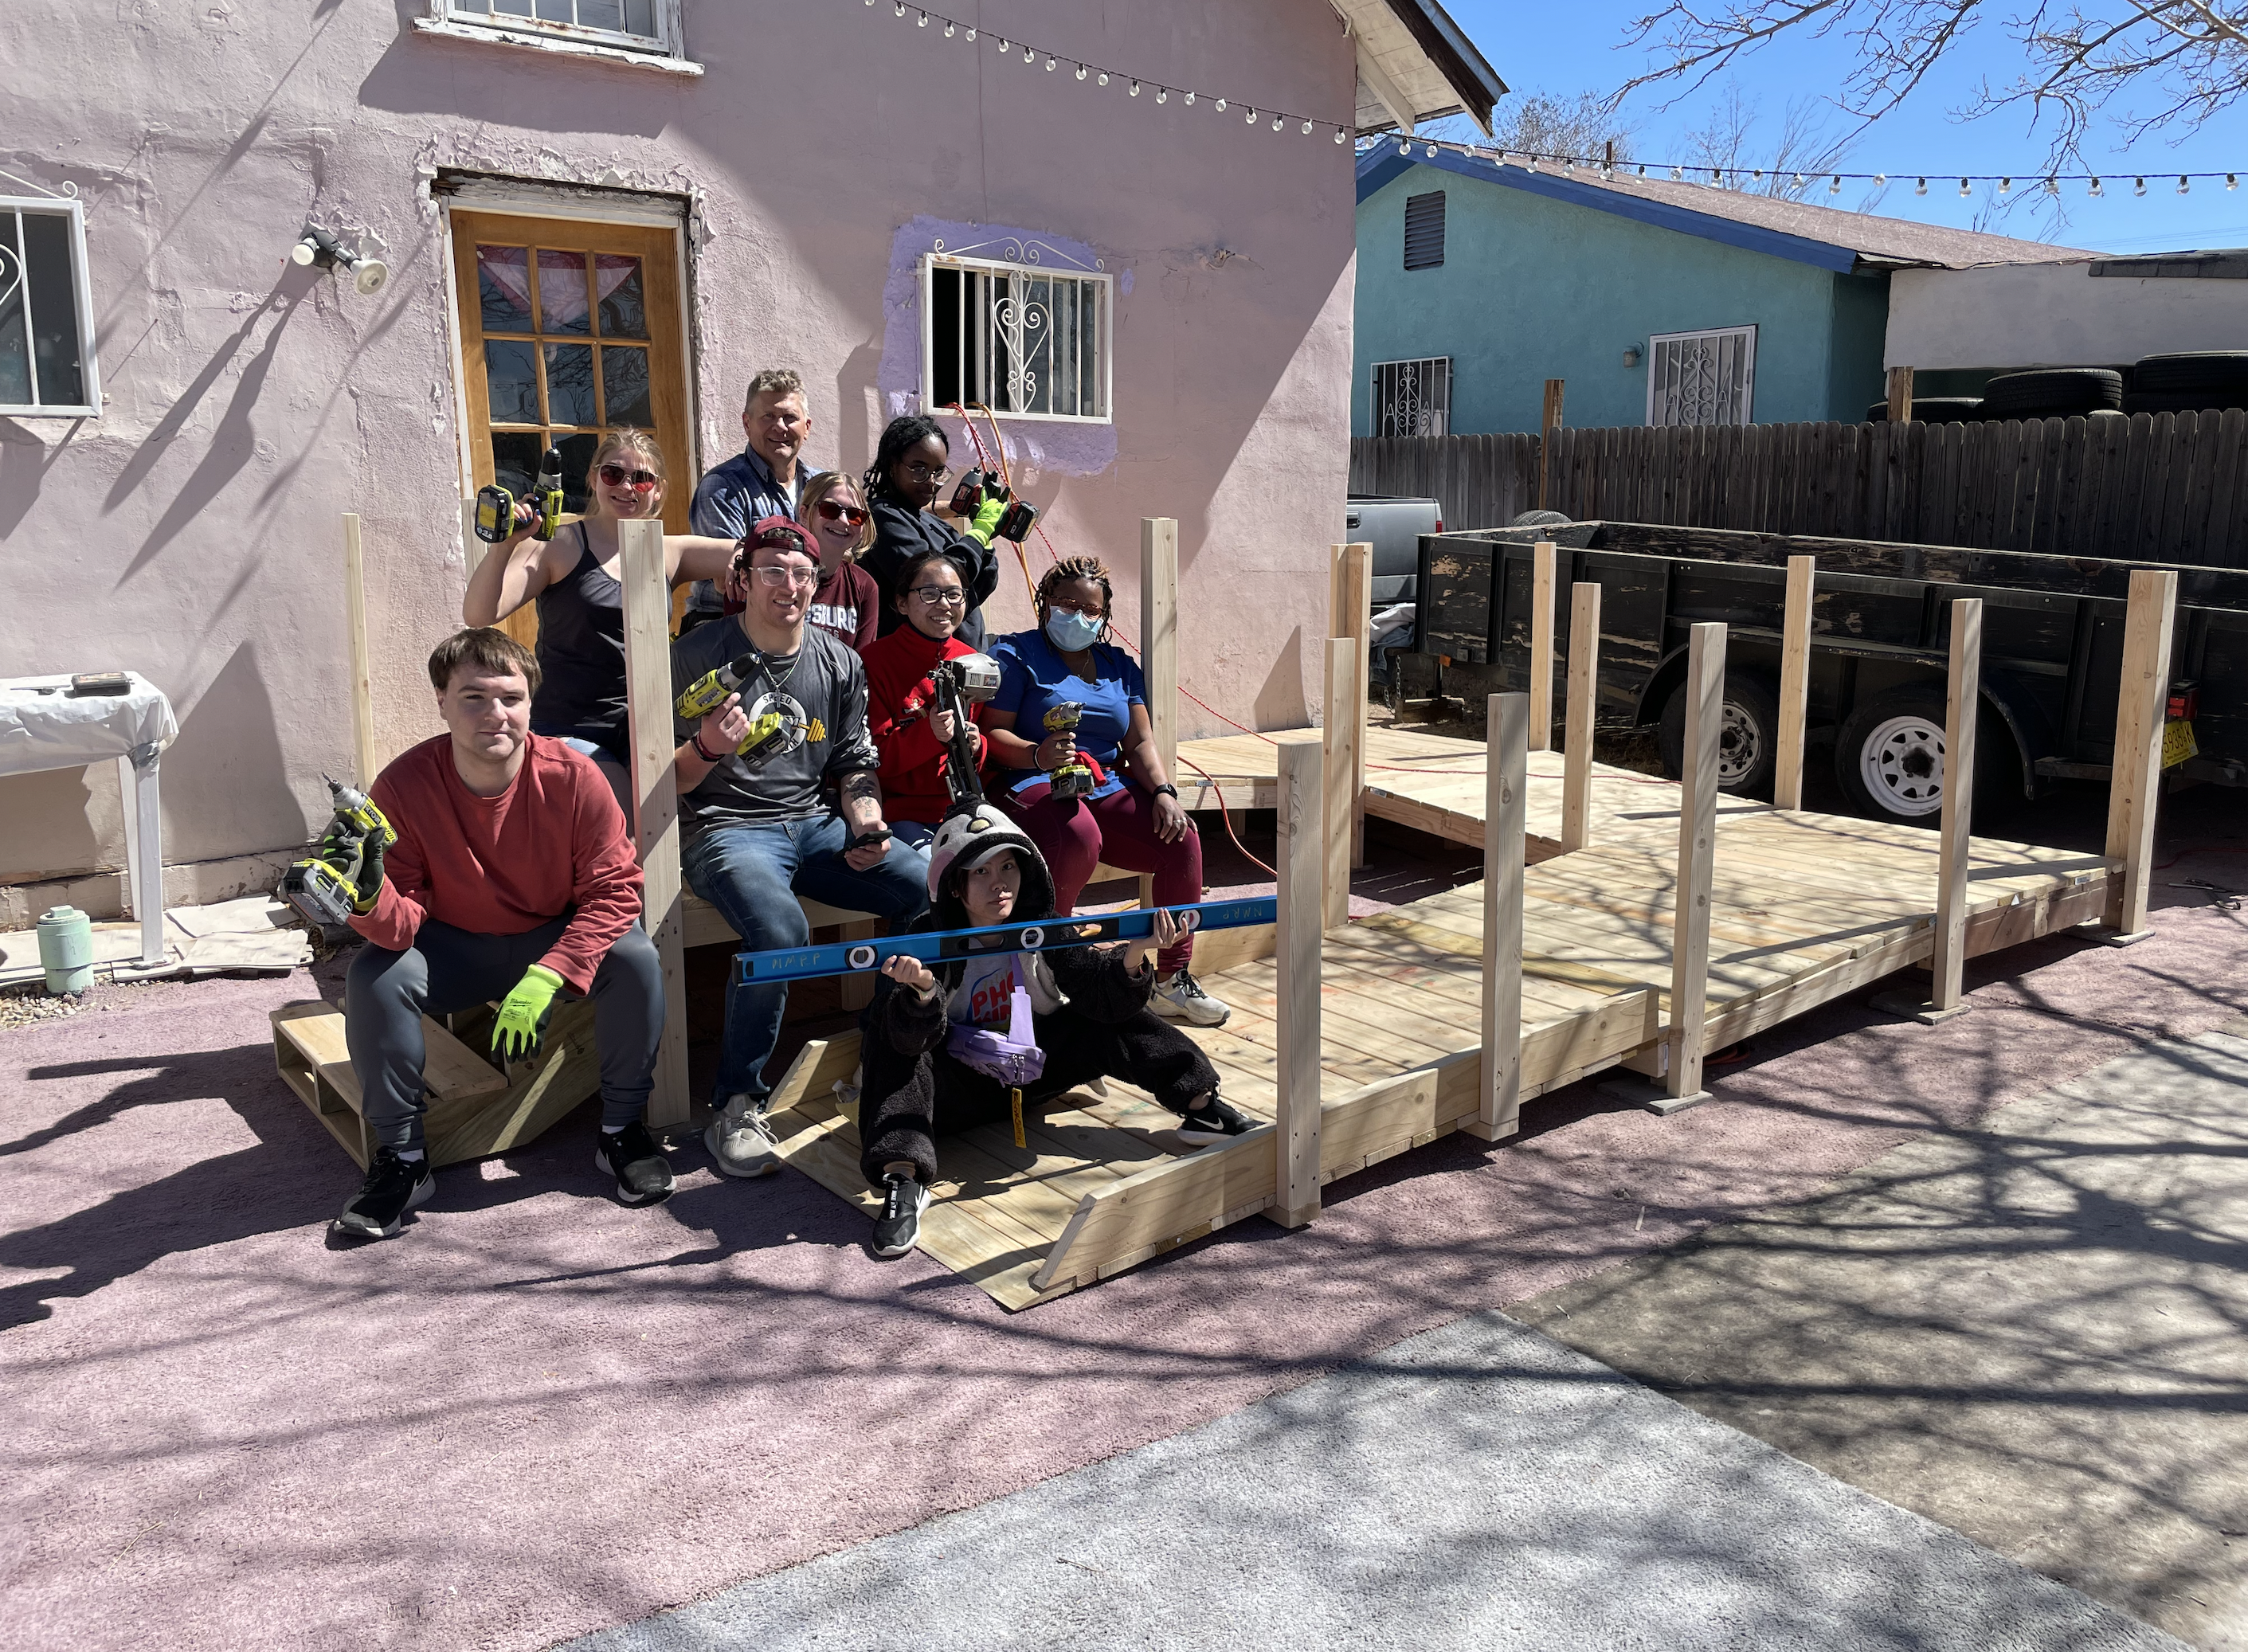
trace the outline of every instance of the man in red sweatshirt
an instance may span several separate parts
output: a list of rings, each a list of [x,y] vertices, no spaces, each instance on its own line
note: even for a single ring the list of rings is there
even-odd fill
[[[473,627],[449,637],[429,657],[429,674],[447,731],[404,752],[374,781],[371,796],[398,834],[388,853],[368,853],[358,871],[352,925],[367,942],[347,971],[346,1040],[377,1150],[363,1185],[336,1221],[339,1234],[387,1239],[435,1192],[423,1134],[424,1013],[442,1014],[501,999],[493,1048],[513,1059],[537,1049],[557,994],[593,997],[603,1103],[597,1167],[613,1176],[620,1202],[635,1206],[661,1200],[674,1186],[668,1160],[642,1123],[664,1011],[658,954],[641,927],[642,877],[615,796],[597,766],[563,742],[531,734],[527,724],[541,671],[532,654],[498,629]]]

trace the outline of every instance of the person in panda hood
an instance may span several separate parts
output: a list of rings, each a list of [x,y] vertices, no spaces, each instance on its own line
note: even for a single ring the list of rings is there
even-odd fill
[[[1073,946],[946,960],[933,968],[903,954],[885,962],[865,1019],[860,1114],[861,1169],[885,1201],[872,1238],[875,1255],[894,1258],[913,1248],[937,1167],[935,1138],[989,1122],[1012,1120],[1019,1134],[1024,1112],[1100,1076],[1132,1082],[1181,1117],[1176,1137],[1198,1146],[1244,1134],[1255,1124],[1218,1096],[1218,1075],[1198,1045],[1147,1006],[1157,982],[1154,954],[1179,937],[1180,926],[1168,911],[1157,912],[1154,936],[1114,947]],[[946,930],[1048,921],[1054,916],[1052,877],[1032,840],[996,806],[981,801],[942,821],[929,853],[930,911],[914,928]]]

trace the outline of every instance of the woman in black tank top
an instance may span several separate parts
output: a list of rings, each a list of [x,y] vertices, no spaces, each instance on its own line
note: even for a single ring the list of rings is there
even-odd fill
[[[661,518],[667,469],[658,443],[646,432],[620,428],[600,441],[587,470],[586,512],[544,543],[529,536],[535,512],[527,502],[517,505],[518,532],[489,552],[469,583],[462,610],[469,626],[490,626],[534,603],[539,628],[535,649],[544,676],[531,709],[531,731],[570,743],[600,765],[630,818],[621,584],[616,576],[620,521]],[[731,540],[668,533],[663,541],[668,585],[725,577],[737,547]]]

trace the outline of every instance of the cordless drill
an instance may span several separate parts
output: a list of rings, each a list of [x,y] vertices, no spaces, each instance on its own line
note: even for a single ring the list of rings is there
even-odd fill
[[[283,899],[310,922],[324,925],[340,925],[353,915],[358,880],[370,841],[386,850],[396,842],[396,833],[377,805],[359,791],[324,776],[331,789],[334,819],[321,842],[332,840],[348,849],[349,858],[341,869],[316,854],[291,864],[279,889]]]
[[[1074,798],[1092,792],[1096,784],[1090,768],[1076,755],[1066,763],[1051,771],[1051,796],[1057,799]],[[1079,702],[1062,702],[1049,708],[1042,722],[1048,735],[1067,732],[1073,735],[1082,720],[1083,706]]]
[[[546,449],[536,482],[527,498],[539,512],[531,530],[535,540],[550,541],[558,531],[564,504],[561,456],[558,447]],[[474,529],[479,539],[488,544],[499,544],[515,533],[516,497],[507,489],[496,483],[478,490]]]
[[[949,504],[953,516],[971,518],[981,504],[994,499],[1007,503],[1007,508],[994,528],[994,535],[1018,545],[1025,539],[1038,518],[1038,508],[1014,496],[1003,481],[978,469],[971,469],[963,475]]]
[[[952,716],[954,731],[949,745],[945,777],[951,800],[950,812],[969,811],[984,799],[977,768],[977,736],[970,716],[970,707],[992,699],[1000,687],[1001,672],[996,660],[977,652],[942,661],[931,673],[936,708]]]
[[[763,655],[751,652],[714,668],[681,693],[675,704],[677,718],[686,721],[698,720],[716,709],[729,696],[737,692],[763,662]]]

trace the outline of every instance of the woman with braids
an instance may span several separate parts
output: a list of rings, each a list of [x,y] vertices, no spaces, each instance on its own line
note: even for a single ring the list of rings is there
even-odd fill
[[[545,542],[530,537],[537,510],[526,500],[517,504],[517,531],[489,551],[468,586],[461,613],[467,627],[493,627],[526,605],[535,605],[538,625],[535,655],[542,673],[531,709],[531,731],[556,738],[592,757],[609,782],[629,822],[633,814],[628,765],[622,586],[616,574],[620,521],[661,519],[668,471],[660,446],[648,432],[620,427],[600,441],[587,466],[585,512]],[[665,572],[670,586],[725,578],[737,547],[730,539],[665,534]]]
[[[883,593],[892,593],[907,562],[922,550],[940,550],[954,563],[967,594],[967,610],[955,634],[971,651],[983,648],[985,633],[980,607],[997,586],[999,566],[991,548],[992,531],[1004,512],[1004,502],[990,500],[981,504],[971,523],[956,532],[931,511],[949,474],[949,441],[936,420],[915,414],[894,418],[881,434],[874,462],[864,474],[865,491],[873,513],[875,541],[859,560]],[[894,606],[883,606],[878,634],[888,636],[905,621]]]
[[[994,793],[1036,844],[1054,876],[1056,912],[1070,914],[1084,885],[1100,862],[1153,875],[1155,901],[1164,908],[1194,904],[1203,897],[1200,842],[1156,751],[1139,665],[1108,640],[1113,593],[1108,571],[1096,557],[1064,559],[1046,572],[1035,594],[1038,629],[1006,635],[990,650],[1003,669],[1002,686],[981,719],[997,779]],[[1150,1009],[1165,1017],[1214,1027],[1227,1020],[1230,1008],[1202,990],[1189,971],[1193,935],[1185,930],[1161,949]],[[1048,712],[1073,703],[1080,711],[1074,729],[1049,729]],[[1057,770],[1073,770],[1073,795],[1054,796],[1053,775]]]

